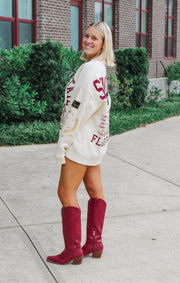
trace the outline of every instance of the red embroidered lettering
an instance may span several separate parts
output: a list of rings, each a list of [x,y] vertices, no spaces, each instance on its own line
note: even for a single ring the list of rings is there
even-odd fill
[[[97,146],[101,146],[101,144],[99,144],[99,142],[101,138],[99,137],[96,143]]]
[[[68,83],[68,87],[71,83],[75,84],[75,81],[73,76],[72,80]]]
[[[98,138],[98,136],[93,134],[93,136],[91,140],[91,142],[92,142]]]
[[[106,145],[105,144],[109,141],[109,137],[107,136],[106,136],[103,141],[101,145],[102,147]]]
[[[106,136],[103,138],[100,137],[94,134],[93,135],[93,136],[91,140],[92,144],[94,141],[95,143],[98,147],[102,147],[105,146],[109,139],[109,138],[110,137]]]
[[[93,84],[95,88],[98,92],[101,92],[102,91],[104,95],[102,96],[101,94],[100,98],[103,100],[106,99],[106,96],[104,88],[103,88],[101,83],[100,80],[98,80],[98,79],[94,81]],[[100,87],[98,87],[98,84],[100,84]]]
[[[67,89],[67,94],[72,91],[74,87],[70,87],[68,88]]]
[[[71,101],[67,99],[71,97],[72,96],[67,96],[66,105],[67,107],[70,102]]]

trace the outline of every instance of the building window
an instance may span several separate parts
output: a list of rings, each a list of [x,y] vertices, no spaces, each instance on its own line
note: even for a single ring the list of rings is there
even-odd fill
[[[164,47],[164,56],[167,57],[174,57],[173,50],[174,52],[174,28],[175,14],[174,9],[175,5],[174,0],[166,0],[165,3],[165,30]]]
[[[71,47],[75,50],[77,51],[82,49],[82,0],[78,0],[80,1],[71,1]]]
[[[115,8],[114,0],[95,0],[95,21],[102,21],[106,22],[109,26],[112,32],[113,37],[113,41],[115,39],[114,35],[115,31],[114,26],[114,6]]]
[[[32,42],[36,42],[36,0],[1,0],[0,11],[0,45],[2,48],[9,49],[13,47],[13,46],[17,46],[30,43]]]
[[[149,14],[149,1],[147,0],[136,0],[136,47],[144,47],[148,50],[146,51],[149,52]]]

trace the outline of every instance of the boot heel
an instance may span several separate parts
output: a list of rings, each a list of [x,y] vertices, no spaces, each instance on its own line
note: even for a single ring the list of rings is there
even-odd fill
[[[102,251],[103,253],[102,249],[101,251],[92,252],[92,257],[95,258],[100,258],[102,255]]]
[[[74,265],[78,265],[82,263],[83,257],[79,257],[81,258],[77,258],[73,260],[73,263]]]

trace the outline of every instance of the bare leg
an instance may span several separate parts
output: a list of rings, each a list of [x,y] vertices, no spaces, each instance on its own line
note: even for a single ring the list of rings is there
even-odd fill
[[[87,166],[74,162],[66,157],[66,163],[62,165],[61,174],[59,182],[58,191],[58,195],[63,207],[66,207],[71,206],[79,208],[79,206],[76,195],[77,190],[80,184],[83,179],[87,169]]]
[[[104,200],[104,195],[101,178],[101,170],[100,165],[96,165],[98,166],[88,166],[83,179],[84,183],[85,186],[88,193],[91,199],[92,198],[99,198]]]

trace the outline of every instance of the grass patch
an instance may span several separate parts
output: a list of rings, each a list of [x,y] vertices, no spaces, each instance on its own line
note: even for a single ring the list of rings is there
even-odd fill
[[[177,115],[180,115],[180,98],[179,96],[175,96],[168,99],[164,99],[163,101],[157,102],[153,105],[145,105],[139,109],[127,111],[122,111],[118,112],[116,111],[112,111],[110,115],[110,135],[112,135],[125,132],[126,131],[142,126],[144,126],[153,122],[163,120],[163,119]]]
[[[112,109],[110,116],[110,135],[119,134],[124,132],[138,127],[147,125],[147,124],[180,114],[180,96],[174,96],[167,99],[157,102],[153,105],[145,105],[139,109],[126,111],[120,111]],[[36,121],[32,123],[22,123],[0,124],[0,146],[4,146],[9,145],[13,146],[18,145],[39,144],[52,143],[56,143],[58,139],[59,131],[59,121],[51,122],[40,122]]]
[[[39,144],[49,143],[53,143],[57,142],[59,131],[59,123],[58,121],[54,122],[40,122],[36,121],[32,123],[23,123],[17,124],[13,123],[9,125],[5,124],[1,124],[0,127],[0,146],[9,145],[13,145],[11,146],[18,145]]]

